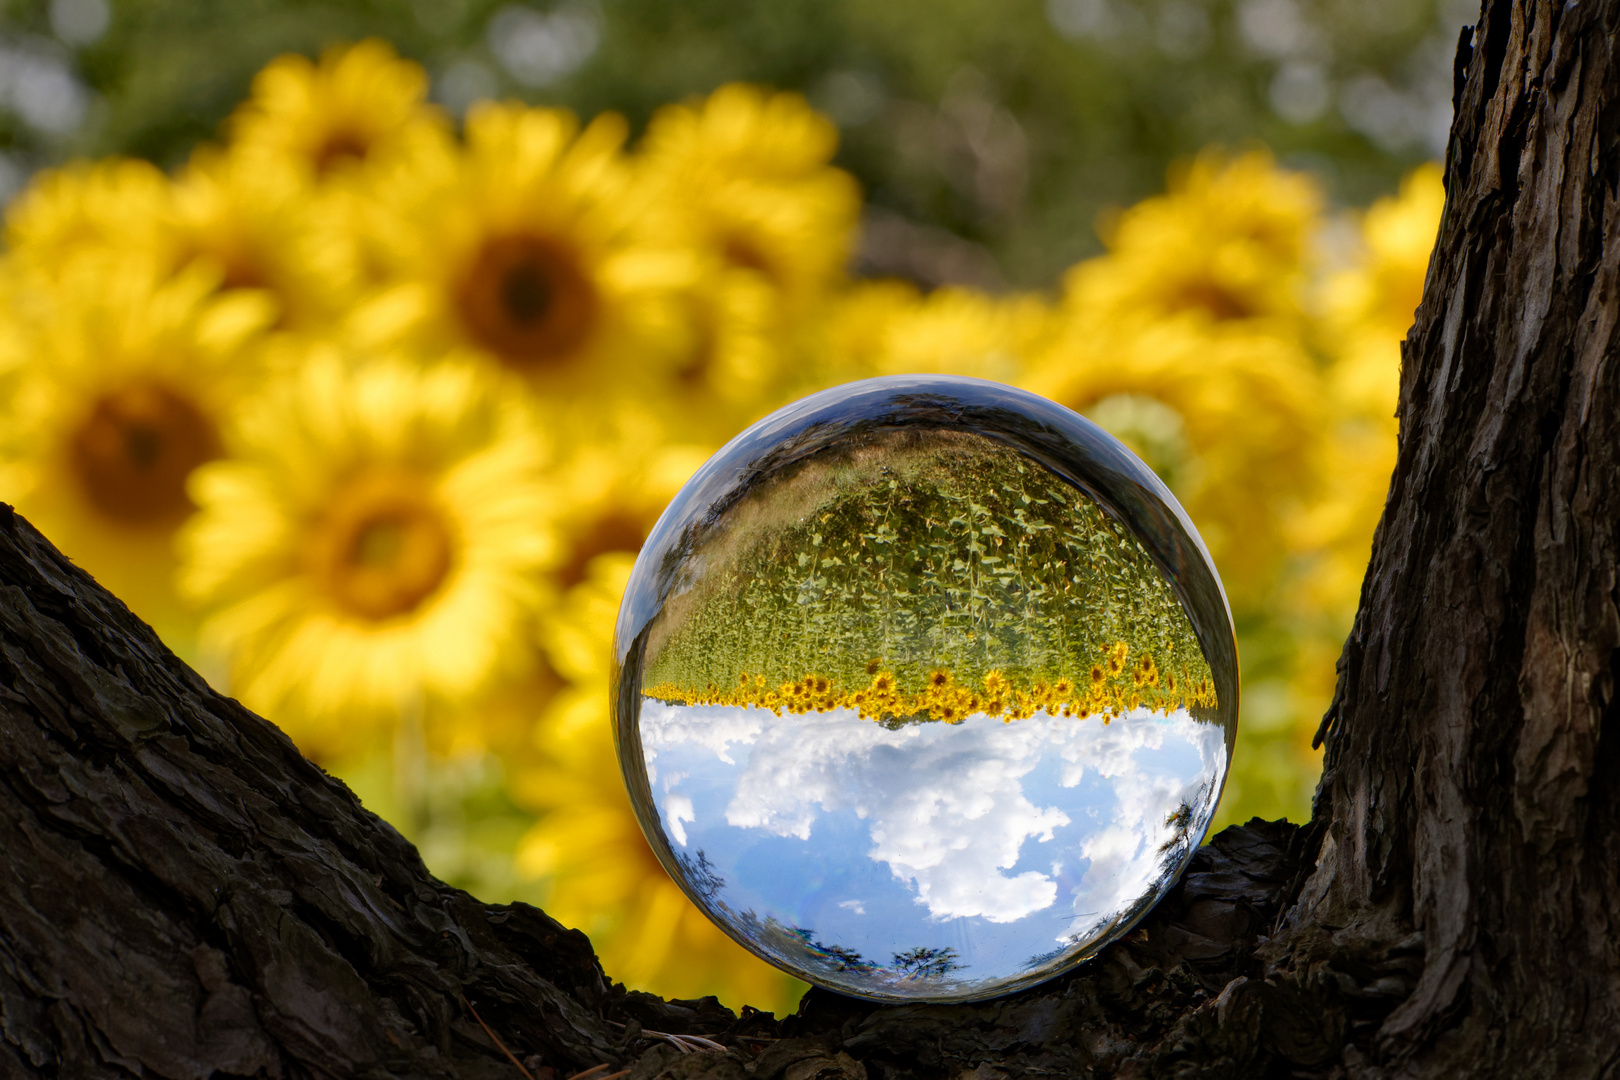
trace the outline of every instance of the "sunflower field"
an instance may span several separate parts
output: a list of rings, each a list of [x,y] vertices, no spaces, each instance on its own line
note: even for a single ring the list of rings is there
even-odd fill
[[[1424,166],[1362,213],[1333,210],[1311,174],[1281,168],[1264,149],[1206,150],[1172,169],[1163,193],[1104,217],[1102,254],[1077,264],[1046,292],[998,292],[851,276],[864,194],[833,161],[839,128],[799,95],[741,83],[658,108],[634,142],[619,115],[482,100],[458,122],[428,100],[425,71],[371,39],[312,60],[289,54],[263,68],[223,133],[169,173],[136,158],[100,158],[39,172],[7,209],[0,266],[0,498],[14,505],[220,687],[269,719],[421,847],[430,869],[488,901],[526,900],[588,933],[609,973],[636,989],[785,1010],[804,988],[727,940],[670,882],[643,842],[618,776],[607,716],[608,636],[635,551],[667,501],[707,455],[753,420],[812,390],[881,373],[941,372],[1012,382],[1079,410],[1126,442],[1167,480],[1202,532],[1232,598],[1243,664],[1243,715],[1220,820],[1307,815],[1320,764],[1310,742],[1329,697],[1394,458],[1400,345],[1418,299],[1443,200],[1438,167]]]

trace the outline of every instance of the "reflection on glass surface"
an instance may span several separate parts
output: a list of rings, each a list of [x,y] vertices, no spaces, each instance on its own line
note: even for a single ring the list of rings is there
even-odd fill
[[[696,902],[743,945],[806,980],[877,999],[964,1000],[1004,993],[1058,974],[1130,927],[1177,877],[1209,823],[1225,777],[1236,723],[1236,658],[1224,595],[1196,532],[1159,480],[1116,441],[1073,413],[1019,390],[963,378],[901,377],[853,384],[806,399],[760,422],[714,456],[667,509],[636,564],[616,629],[616,732],[625,778],[654,851]]]

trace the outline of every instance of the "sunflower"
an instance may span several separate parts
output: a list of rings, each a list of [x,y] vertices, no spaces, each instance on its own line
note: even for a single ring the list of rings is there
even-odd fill
[[[1329,276],[1324,287],[1323,345],[1335,356],[1335,398],[1358,414],[1392,421],[1399,387],[1399,346],[1413,322],[1445,200],[1441,167],[1431,163],[1415,170],[1404,179],[1397,196],[1379,200],[1365,213],[1359,228],[1360,248],[1352,264]]]
[[[559,505],[567,509],[558,515],[559,553],[550,575],[560,590],[571,589],[585,579],[587,569],[597,557],[616,552],[634,555],[671,499],[712,453],[711,446],[636,439],[632,431],[613,439],[578,439],[555,472]],[[633,430],[648,430],[638,423]]]
[[[73,260],[48,278],[21,273],[9,281],[0,315],[0,339],[12,357],[8,393],[0,395],[0,458],[9,463],[8,501],[15,502],[55,543],[149,620],[167,626],[179,617],[170,590],[172,534],[193,508],[186,487],[191,470],[218,455],[228,409],[250,388],[258,367],[254,346],[272,315],[263,296],[216,296],[214,279],[199,267],[172,278],[148,261],[87,256]]]
[[[1142,202],[1103,221],[1101,229],[1109,254],[1074,267],[1065,283],[1069,302],[1097,326],[1122,320],[1150,324],[1168,318],[1190,318],[1203,325],[1258,320],[1297,324],[1302,316],[1301,302],[1312,255],[1312,234],[1319,217],[1321,197],[1315,183],[1303,174],[1279,170],[1268,153],[1253,151],[1234,158],[1208,151],[1171,174],[1168,193]]]
[[[1406,176],[1397,195],[1376,202],[1361,219],[1360,248],[1353,262],[1328,278],[1324,290],[1323,341],[1333,360],[1327,378],[1338,415],[1331,447],[1335,483],[1332,493],[1317,508],[1303,530],[1301,545],[1322,554],[1300,598],[1303,605],[1332,611],[1336,620],[1348,626],[1368,559],[1372,535],[1382,509],[1395,462],[1401,342],[1413,321],[1444,204],[1441,168],[1430,163]]]
[[[668,367],[669,290],[689,280],[690,262],[638,246],[629,231],[635,212],[629,198],[629,174],[619,151],[626,132],[622,118],[606,114],[581,130],[570,112],[486,103],[469,112],[464,150],[446,138],[417,139],[380,180],[368,232],[392,282],[352,323],[361,340],[376,343],[404,338],[473,350],[551,392],[602,394],[604,388],[625,389]]]
[[[666,106],[655,114],[639,147],[638,164],[652,207],[645,227],[656,240],[703,253],[726,267],[756,275],[773,287],[789,311],[801,311],[840,281],[853,246],[860,208],[859,188],[848,174],[829,165],[837,144],[836,125],[810,108],[800,95],[729,83],[700,102]]]
[[[548,456],[538,423],[510,391],[466,364],[420,364],[382,355],[350,363],[331,346],[315,345],[290,376],[244,408],[229,440],[232,457],[201,470],[191,487],[201,510],[182,535],[184,590],[209,610],[202,641],[226,661],[231,687],[248,705],[276,718],[308,754],[335,757],[421,701],[465,700],[523,663],[521,644],[544,596],[538,575],[555,553],[550,494],[542,476]]]
[[[1163,477],[1194,520],[1238,608],[1263,606],[1290,547],[1292,527],[1321,484],[1324,392],[1314,361],[1296,339],[1239,326],[1204,329],[1177,319],[1126,333],[1102,331],[1070,309],[1067,324],[1034,366],[1024,385],[1087,415],[1126,443]]]
[[[80,253],[139,252],[152,256],[161,264],[173,264],[175,257],[167,227],[172,225],[173,206],[169,179],[158,169],[145,161],[112,158],[94,162],[79,162],[37,174],[26,189],[6,208],[4,236],[8,262],[40,272],[53,272]]]
[[[308,189],[290,163],[206,147],[199,149],[175,180],[173,224],[165,241],[177,264],[198,263],[217,273],[223,289],[261,290],[278,304],[280,326],[287,329],[312,329],[332,321],[354,298],[361,284],[355,237],[340,215],[340,208],[308,198]]]
[[[961,288],[940,288],[913,306],[897,311],[884,329],[876,361],[877,372],[886,374],[926,372],[972,376],[1006,382],[1018,380],[1053,325],[1046,303],[1033,296],[992,297]]]
[[[922,304],[922,295],[915,286],[902,280],[855,281],[838,292],[805,332],[806,363],[812,380],[819,386],[829,386],[878,374],[887,355],[891,328],[914,314]]]
[[[1119,213],[1105,229],[1109,252],[1073,268],[1066,277],[1057,330],[1032,367],[1025,385],[1079,410],[1126,442],[1165,479],[1194,519],[1239,608],[1263,609],[1297,538],[1294,533],[1322,483],[1328,410],[1318,364],[1306,346],[1304,291],[1321,199],[1309,178],[1277,169],[1268,154],[1256,151],[1234,158],[1207,152],[1171,176],[1170,191]]]
[[[811,370],[805,361],[804,342],[783,323],[776,290],[756,274],[739,271],[711,258],[706,266],[696,262],[693,283],[677,293],[678,320],[670,339],[678,344],[676,361],[665,386],[648,388],[646,399],[671,437],[723,442],[771,409],[803,393],[811,384]]]
[[[665,107],[654,117],[635,159],[647,210],[637,230],[652,245],[688,256],[692,270],[678,303],[680,357],[667,395],[705,407],[682,409],[684,415],[709,421],[700,434],[722,438],[816,383],[802,331],[820,319],[824,302],[842,281],[859,211],[859,194],[850,177],[829,165],[837,130],[795,94],[771,94],[754,87],[729,84],[703,101]]]
[[[254,77],[250,98],[239,107],[228,122],[231,146],[249,158],[264,156],[291,161],[309,180],[320,181],[364,167],[420,127],[443,125],[442,113],[424,103],[429,82],[420,64],[400,59],[391,44],[371,38],[356,45],[329,48],[316,63],[301,55],[284,55],[273,60]]]
[[[684,896],[654,857],[641,832],[625,792],[612,743],[607,701],[609,636],[633,559],[625,554],[609,554],[592,561],[587,578],[564,598],[558,614],[547,623],[546,641],[553,664],[570,684],[544,712],[534,733],[545,759],[513,777],[514,798],[541,818],[517,849],[519,869],[552,882],[545,909],[561,921],[585,930],[607,968],[633,988],[678,998],[715,994],[734,1008],[749,1004],[785,1013],[805,987],[736,945]]]
[[[171,274],[199,265],[215,278],[221,290],[258,289],[276,302],[280,326],[305,329],[326,322],[349,303],[363,283],[351,216],[339,202],[314,200],[289,160],[253,158],[204,146],[173,181],[148,163],[118,159],[74,165],[41,174],[7,211],[5,235],[11,267],[43,275],[55,273],[77,256],[137,258]]]

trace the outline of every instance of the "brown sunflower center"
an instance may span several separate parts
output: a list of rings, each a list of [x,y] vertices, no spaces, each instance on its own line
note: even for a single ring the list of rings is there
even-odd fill
[[[370,477],[343,490],[315,535],[310,558],[316,575],[337,607],[360,618],[378,621],[411,614],[439,590],[450,573],[454,547],[454,529],[419,477]]]
[[[264,289],[269,287],[269,281],[263,267],[248,254],[244,252],[233,252],[221,260],[223,266],[222,289]]]
[[[218,434],[212,422],[192,400],[158,383],[139,380],[97,398],[69,440],[71,468],[91,506],[109,518],[131,525],[156,525],[176,522],[193,508],[184,486],[192,469],[220,454]]]
[[[534,372],[564,364],[585,346],[598,323],[598,297],[575,249],[546,237],[511,236],[491,239],[481,248],[461,282],[456,301],[460,316],[469,334],[515,369]]]
[[[312,158],[317,175],[323,177],[340,165],[357,163],[364,160],[370,149],[370,141],[356,131],[340,128],[329,133],[316,150]]]
[[[610,552],[638,552],[645,540],[648,526],[641,518],[624,511],[612,511],[589,523],[575,535],[568,558],[556,572],[556,581],[564,588],[570,588],[584,581],[588,575],[589,564],[596,556]]]
[[[688,335],[682,357],[672,373],[677,384],[687,391],[702,391],[714,373],[715,362],[720,352],[720,326],[715,304],[711,298],[694,291],[685,298],[686,320]]]
[[[1215,320],[1224,321],[1250,318],[1258,314],[1250,300],[1217,282],[1206,279],[1197,279],[1185,283],[1173,298],[1170,307],[1174,310],[1204,309]]]
[[[775,280],[775,267],[760,245],[751,237],[738,233],[731,233],[725,237],[722,247],[722,253],[725,260],[733,266],[756,272],[769,279]]]

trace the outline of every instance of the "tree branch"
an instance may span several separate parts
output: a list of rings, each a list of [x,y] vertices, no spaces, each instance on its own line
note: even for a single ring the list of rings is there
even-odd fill
[[[525,905],[488,906],[431,878],[413,848],[266,722],[215,692],[167,651],[147,628],[8,509],[0,517],[0,805],[5,822],[0,885],[0,1055],[7,1072],[188,1077],[231,1075],[517,1076],[517,1071],[463,1006],[463,995],[516,1057],[562,1076],[600,1063],[650,1076],[667,1065],[761,1077],[950,1075],[987,1063],[1032,1074],[1116,1073],[1122,1062],[1250,1062],[1278,1056],[1307,1065],[1335,1052],[1306,1005],[1267,985],[1256,953],[1300,879],[1307,834],[1283,822],[1230,829],[1200,851],[1180,885],[1137,930],[1074,975],[1021,995],[976,1005],[876,1007],[813,991],[799,1014],[779,1024],[760,1012],[737,1018],[712,1000],[667,1003],[608,983],[583,936]],[[689,1054],[648,1032],[713,1036],[729,1049]]]

